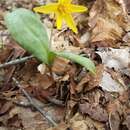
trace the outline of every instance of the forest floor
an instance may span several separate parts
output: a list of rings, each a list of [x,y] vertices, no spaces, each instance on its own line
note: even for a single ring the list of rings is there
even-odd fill
[[[68,60],[61,58],[56,58],[51,69],[52,74],[45,65],[40,63],[37,59],[31,58],[22,63],[14,64],[4,67],[0,67],[0,130],[130,130],[130,14],[130,4],[129,0],[75,0],[74,3],[88,7],[88,12],[81,14],[75,14],[74,17],[78,27],[79,33],[75,34],[65,26],[64,26],[62,31],[58,31],[54,25],[52,37],[52,49],[58,51],[66,50],[78,54],[83,54],[93,60],[96,66],[96,75],[94,75],[85,70],[82,66]],[[51,0],[0,0],[0,64],[4,64],[15,59],[23,57],[30,56],[30,54],[21,48],[12,38],[8,31],[4,21],[4,17],[6,13],[11,11],[16,8],[26,8],[31,10],[35,7],[39,6],[43,4],[48,4]],[[53,24],[53,20],[51,16],[42,14],[41,19],[46,26],[49,37]],[[49,121],[43,116],[49,116],[54,122]],[[45,112],[40,114],[39,109]],[[31,99],[30,103],[28,99],[28,95]],[[38,108],[34,108],[36,104]]]

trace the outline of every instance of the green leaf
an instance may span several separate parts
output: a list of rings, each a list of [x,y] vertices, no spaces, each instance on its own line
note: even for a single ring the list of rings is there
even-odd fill
[[[83,66],[92,73],[95,74],[96,70],[94,63],[89,59],[85,57],[78,55],[68,52],[57,52],[59,53],[55,53],[58,55],[65,58],[73,61]]]
[[[26,50],[31,53],[41,61],[49,65],[52,61],[54,56],[53,54],[55,53],[50,52],[49,45],[49,40],[45,28],[41,22],[38,16],[32,12],[26,9],[20,8],[22,9],[17,9],[14,11],[10,13],[8,13],[5,17],[5,21],[9,31],[14,39],[18,42],[18,44],[24,48]]]

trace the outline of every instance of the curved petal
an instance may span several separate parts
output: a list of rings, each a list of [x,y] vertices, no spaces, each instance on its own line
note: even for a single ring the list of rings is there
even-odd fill
[[[82,6],[75,5],[71,4],[70,6],[69,4],[69,9],[70,13],[79,12],[84,12],[88,10],[86,7]]]
[[[62,26],[63,17],[62,14],[61,15],[58,11],[56,14],[56,23],[57,29],[59,29],[60,30]]]
[[[65,14],[64,16],[64,20],[65,20],[69,28],[72,29],[73,32],[78,33],[77,28],[72,16],[70,15],[72,14]]]
[[[73,1],[71,0],[59,0],[59,3],[64,4],[62,3],[69,4]]]
[[[50,4],[43,6],[33,8],[34,11],[36,12],[48,14],[49,13],[53,13],[57,11],[58,4],[56,3],[52,4]]]

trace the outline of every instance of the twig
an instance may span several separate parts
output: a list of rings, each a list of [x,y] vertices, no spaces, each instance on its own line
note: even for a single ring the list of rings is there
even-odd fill
[[[8,66],[17,64],[27,61],[29,59],[33,58],[35,56],[29,56],[25,57],[13,60],[3,64],[0,64],[0,69]]]
[[[32,99],[29,94],[25,91],[18,81],[14,78],[12,78],[13,80],[16,84],[21,90],[26,97],[30,103],[30,105],[34,107],[35,109],[41,113],[41,115],[45,117],[48,121],[49,122],[54,126],[57,126],[57,123],[44,111],[40,108],[38,106]]]
[[[65,105],[63,102],[63,101],[58,100],[54,98],[48,97],[46,97],[49,102],[54,104],[60,106],[64,107]]]
[[[19,101],[13,101],[11,100],[13,102],[13,104],[17,105],[17,106],[20,106],[25,108],[30,108],[31,106],[30,102],[28,102],[26,103],[21,101],[20,103]],[[37,103],[38,107],[40,107],[42,109],[46,107],[52,106],[53,104],[52,103],[44,104],[41,101],[40,103]],[[34,98],[32,98],[35,101],[36,100],[36,102],[39,102],[40,101]],[[36,103],[35,103],[36,104]]]

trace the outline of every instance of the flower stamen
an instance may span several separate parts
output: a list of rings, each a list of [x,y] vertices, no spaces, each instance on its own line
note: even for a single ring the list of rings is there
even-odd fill
[[[67,7],[67,6],[60,4],[59,3],[58,8],[59,13],[65,14],[69,12],[68,8]]]

